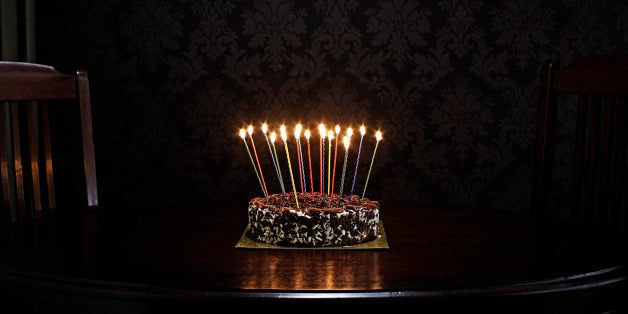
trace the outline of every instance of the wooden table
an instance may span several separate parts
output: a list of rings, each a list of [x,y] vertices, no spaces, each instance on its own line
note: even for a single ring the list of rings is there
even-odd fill
[[[625,309],[626,255],[625,236],[615,240],[606,233],[562,224],[538,223],[523,214],[478,211],[470,209],[427,208],[406,204],[381,203],[381,213],[389,248],[376,250],[264,249],[244,249],[235,247],[247,224],[246,201],[234,205],[216,204],[185,206],[139,211],[99,211],[73,217],[58,217],[33,223],[18,223],[1,231],[0,282],[2,296],[22,307],[52,306],[62,308],[114,309],[118,312],[167,312],[189,306],[214,308],[218,302],[238,306],[263,305],[321,307],[340,306],[407,305],[428,310],[457,309],[475,309],[515,312],[545,310],[562,312],[566,309],[580,311]]]

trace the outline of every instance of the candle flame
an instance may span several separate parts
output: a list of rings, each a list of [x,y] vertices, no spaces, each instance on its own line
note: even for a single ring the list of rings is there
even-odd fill
[[[335,128],[335,132],[337,136],[339,134],[341,129],[339,125],[336,125]]]
[[[377,131],[375,136],[377,141],[383,140],[382,139],[382,135],[381,131]]]
[[[243,140],[244,140],[246,136],[246,132],[244,128],[242,128],[241,130],[240,128],[239,135]]]
[[[294,134],[296,139],[299,139],[302,131],[302,126],[301,124],[297,124],[295,127],[295,129]]]
[[[263,123],[262,126],[262,131],[266,136],[268,129],[268,125],[265,123]]]
[[[322,124],[319,124],[318,128],[320,135],[321,138],[325,138],[326,133],[326,129],[324,124],[320,123]]]
[[[366,133],[366,129],[364,125],[361,125],[359,130],[362,136],[364,136]]]
[[[286,142],[287,140],[287,134],[285,125],[281,125],[280,128],[280,135],[283,141]]]
[[[334,132],[331,130],[330,129],[327,133],[327,138],[330,140],[334,139]]]
[[[251,125],[249,125],[247,129],[249,135],[251,136],[253,132],[253,126]]]
[[[353,129],[350,127],[348,127],[346,132],[348,137],[351,137],[353,134]]]
[[[273,145],[275,143],[277,135],[276,136],[276,131],[275,133],[274,131],[270,133],[270,139]]]
[[[304,135],[306,139],[307,140],[309,141],[311,134],[309,129],[307,129],[304,131]]]
[[[344,146],[347,151],[349,149],[350,141],[350,137],[348,136],[344,136],[343,139]]]

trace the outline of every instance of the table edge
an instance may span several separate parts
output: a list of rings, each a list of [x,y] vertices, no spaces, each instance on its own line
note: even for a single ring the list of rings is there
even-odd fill
[[[177,299],[196,298],[207,299],[224,298],[256,300],[281,299],[381,299],[412,298],[482,297],[503,296],[519,296],[595,289],[628,283],[627,265],[621,264],[601,269],[595,271],[556,278],[501,285],[471,288],[432,289],[414,290],[375,290],[371,291],[335,290],[289,291],[257,290],[233,290],[217,291],[167,287],[155,285],[115,281],[107,281],[84,279],[67,276],[12,270],[0,265],[0,283],[29,288],[39,288],[66,293],[70,292],[74,294],[124,299],[143,300],[171,298]]]

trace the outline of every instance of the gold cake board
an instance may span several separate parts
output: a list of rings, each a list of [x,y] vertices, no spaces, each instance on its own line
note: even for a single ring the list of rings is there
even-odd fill
[[[321,247],[298,247],[282,246],[258,242],[252,239],[248,236],[249,230],[249,225],[247,225],[239,240],[235,246],[236,248],[255,249],[284,249],[315,250],[376,250],[389,249],[385,231],[383,225],[383,221],[380,219],[379,224],[380,237],[368,242],[361,243],[353,245]]]

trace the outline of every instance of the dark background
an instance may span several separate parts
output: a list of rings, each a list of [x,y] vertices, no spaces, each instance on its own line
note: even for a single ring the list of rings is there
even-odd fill
[[[276,1],[60,0],[37,2],[37,61],[70,73],[78,66],[86,67],[90,76],[99,187],[103,207],[121,204],[163,205],[171,202],[205,199],[243,202],[262,193],[241,138],[236,133],[251,122],[256,126],[256,144],[270,192],[280,192],[259,125],[266,120],[274,130],[283,122],[291,127],[299,121],[314,130],[319,122],[357,127],[364,122],[369,129],[363,147],[358,186],[360,191],[374,147],[373,131],[380,128],[385,136],[378,148],[366,195],[379,200],[472,206],[480,204],[522,212],[529,204],[539,66],[546,58],[559,57],[565,62],[590,54],[625,51],[628,3],[620,1]],[[573,113],[559,107],[562,132],[574,127]],[[566,156],[571,144],[562,138],[557,160],[561,163],[570,162]],[[556,190],[568,189],[569,174],[562,173]],[[354,145],[349,158],[357,156]],[[293,159],[296,149],[290,141]]]

